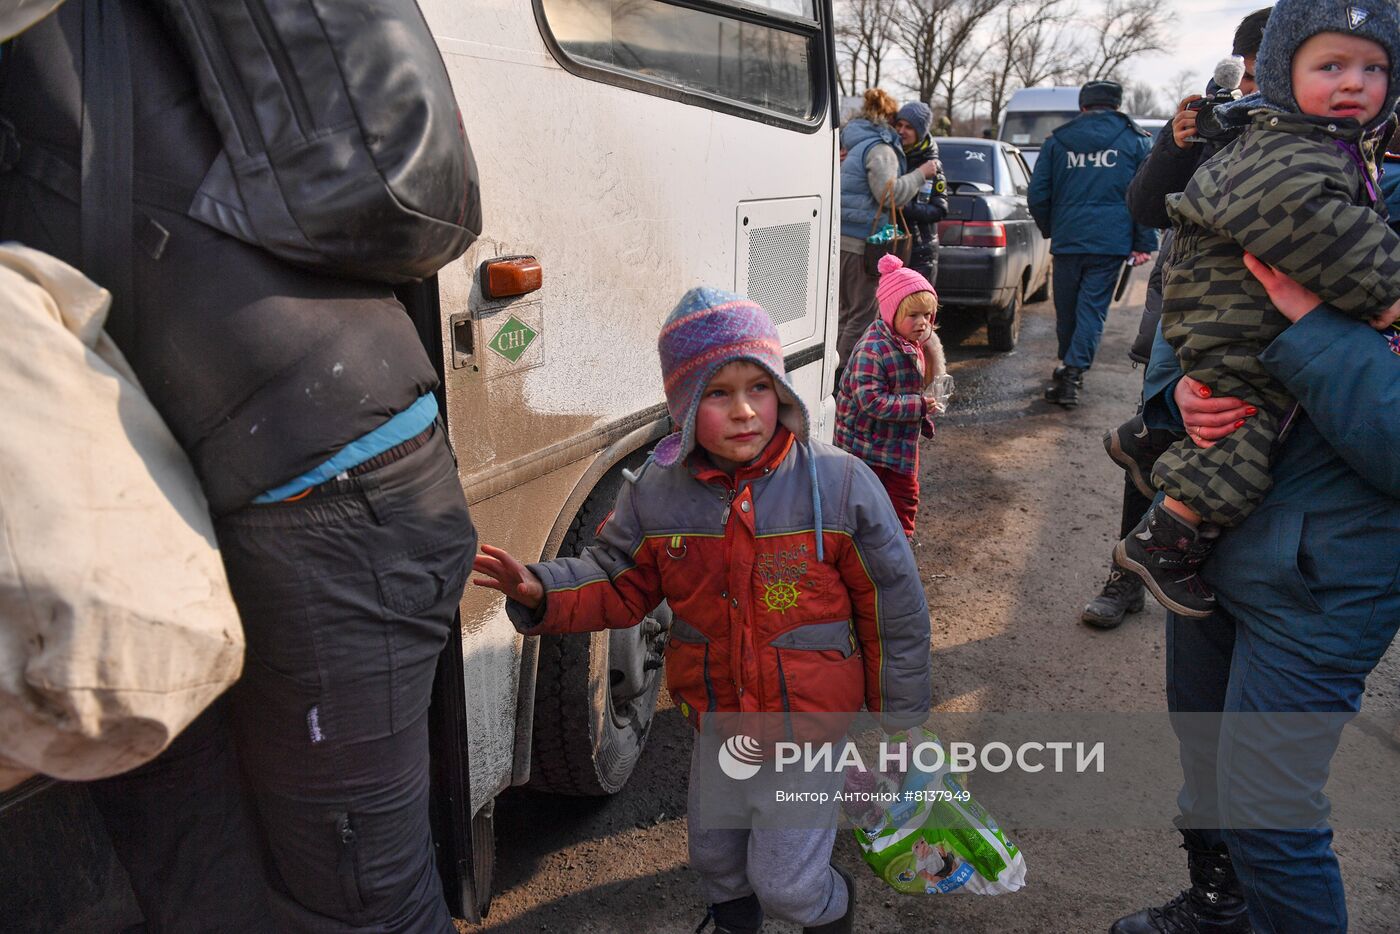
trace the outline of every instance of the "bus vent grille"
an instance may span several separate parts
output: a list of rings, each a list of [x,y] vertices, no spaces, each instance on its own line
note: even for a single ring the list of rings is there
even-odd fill
[[[749,228],[747,238],[748,296],[768,311],[776,326],[798,320],[806,314],[809,295],[809,265],[812,225],[804,222]]]

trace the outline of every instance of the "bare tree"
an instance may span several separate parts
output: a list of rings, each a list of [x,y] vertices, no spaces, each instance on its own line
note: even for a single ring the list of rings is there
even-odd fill
[[[895,10],[895,0],[847,0],[839,8],[835,32],[839,83],[845,93],[855,95],[880,84],[884,63],[893,48],[892,18]]]
[[[1167,86],[1167,92],[1170,97],[1171,105],[1174,110],[1181,100],[1192,94],[1202,94],[1205,82],[1192,69],[1180,69],[1170,80]]]
[[[913,80],[905,84],[920,100],[928,101],[941,92],[951,115],[960,81],[980,59],[985,47],[979,42],[978,27],[1006,0],[900,0],[893,20],[894,44],[909,62]]]
[[[1158,0],[1107,0],[1103,12],[1102,25],[1092,43],[1087,44],[1079,71],[1086,80],[1108,79],[1115,77],[1126,62],[1140,54],[1166,50],[1166,23],[1170,10]]]
[[[1077,49],[1077,39],[1069,27],[1077,12],[1072,4],[1062,14],[1036,19],[1033,10],[1029,20],[1029,27],[1021,34],[1012,65],[1014,75],[1022,86],[1029,87],[1044,83],[1063,84],[1071,82],[1076,72],[1075,56]],[[1051,9],[1047,4],[1046,13]]]
[[[987,45],[980,76],[978,102],[987,102],[992,121],[996,120],[1010,94],[1019,88],[1066,77],[1074,70],[1074,47],[1064,28],[1075,11],[1069,0],[1006,0],[998,14]]]
[[[1163,109],[1156,91],[1148,85],[1136,82],[1124,82],[1124,98],[1122,110],[1131,115],[1147,117],[1160,117],[1167,116]]]
[[[950,120],[954,118],[954,111],[957,95],[963,83],[970,75],[978,72],[982,63],[987,57],[989,49],[987,45],[980,43],[964,43],[947,60],[940,82],[944,103],[944,112],[949,116]],[[974,99],[979,95],[973,94]]]

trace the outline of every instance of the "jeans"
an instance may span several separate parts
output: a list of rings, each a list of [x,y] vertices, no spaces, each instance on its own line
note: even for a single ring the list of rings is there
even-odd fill
[[[1053,263],[1053,293],[1056,316],[1056,329],[1059,359],[1067,366],[1088,370],[1094,360],[1124,257],[1096,254],[1056,254]]]
[[[193,931],[450,934],[453,930],[436,868],[429,824],[428,708],[437,657],[449,639],[476,540],[452,455],[440,428],[425,446],[362,476],[334,481],[298,501],[246,507],[216,520],[216,531],[247,642],[244,673],[226,700],[233,742],[206,742],[191,754],[178,739],[126,793],[146,792],[113,834],[153,933]],[[208,887],[243,896],[240,915],[197,895]],[[177,835],[165,826],[183,825],[196,804],[204,836]],[[235,750],[251,797],[251,812],[227,765]],[[250,885],[248,862],[260,858],[267,885]],[[254,853],[246,842],[249,824],[259,843]],[[171,788],[179,794],[162,802],[160,788]],[[210,731],[218,738],[228,730],[215,724]]]
[[[1225,843],[1245,893],[1254,930],[1268,934],[1339,932],[1347,929],[1345,897],[1327,818],[1329,809],[1323,789],[1344,722],[1359,709],[1366,675],[1328,669],[1269,643],[1221,610],[1208,619],[1190,619],[1167,614],[1167,699],[1170,712],[1246,714],[1303,712],[1330,713],[1335,716],[1304,719],[1311,733],[1275,729],[1269,717],[1233,717],[1223,722],[1210,718],[1173,718],[1180,745],[1184,780],[1178,800],[1182,825],[1196,828],[1208,845]],[[1251,829],[1250,814],[1281,805],[1309,817],[1289,822],[1289,829]]]

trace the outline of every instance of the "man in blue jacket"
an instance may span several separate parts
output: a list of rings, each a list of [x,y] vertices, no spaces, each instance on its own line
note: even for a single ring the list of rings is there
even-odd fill
[[[1121,266],[1129,257],[1135,265],[1146,260],[1157,243],[1156,231],[1133,222],[1125,203],[1127,187],[1150,150],[1150,136],[1118,111],[1122,98],[1122,86],[1112,81],[1091,81],[1082,88],[1079,97],[1081,115],[1058,129],[1046,141],[1037,160],[1029,191],[1029,208],[1041,232],[1052,241],[1054,299],[1056,311],[1059,366],[1054,371],[1045,399],[1069,408],[1079,404],[1083,375],[1093,362]]]

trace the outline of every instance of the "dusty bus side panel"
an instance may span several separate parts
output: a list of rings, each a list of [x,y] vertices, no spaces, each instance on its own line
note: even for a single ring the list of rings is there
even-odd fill
[[[824,336],[834,332],[835,294],[832,242],[835,146],[827,115],[819,132],[829,155],[814,161],[812,136],[586,79],[568,73],[553,59],[525,0],[483,0],[469,4],[424,4],[457,92],[480,171],[485,231],[467,255],[440,273],[447,411],[462,478],[482,539],[528,557],[543,555],[568,503],[580,499],[579,482],[601,450],[659,417],[663,401],[654,341],[661,321],[685,288],[704,283],[740,290],[788,289],[787,306],[775,312],[788,356],[807,361],[794,378],[818,419],[831,410],[823,388],[835,363]],[[470,587],[461,604],[472,811],[517,779],[517,706],[524,647],[490,593]],[[543,265],[543,289],[520,298],[495,302],[482,296],[475,272],[487,258],[531,254]]]

